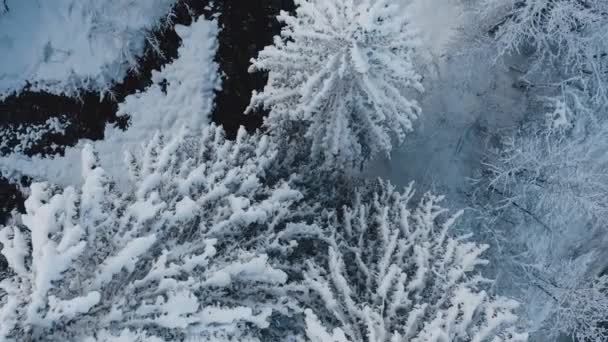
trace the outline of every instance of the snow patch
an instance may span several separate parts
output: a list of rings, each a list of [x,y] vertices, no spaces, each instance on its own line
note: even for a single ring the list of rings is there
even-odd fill
[[[122,78],[130,67],[136,67],[136,56],[143,52],[147,32],[155,27],[163,16],[167,13],[176,0],[150,0],[137,2],[126,0],[98,1],[94,0],[58,0],[50,1],[28,0],[7,0],[9,11],[0,17],[0,55],[2,59],[0,66],[0,98],[23,87],[29,81],[37,88],[56,93],[66,91],[70,92],[81,86],[91,89],[101,89],[111,82]]]
[[[465,19],[464,11],[459,0],[401,0],[414,28],[419,32],[421,44],[419,51],[424,59],[433,61],[445,54],[456,36],[458,27],[461,27]]]
[[[214,61],[217,44],[218,27],[216,22],[200,18],[187,27],[179,25],[176,29],[182,40],[182,45],[178,51],[178,58],[158,71],[153,72],[153,84],[145,91],[128,96],[119,106],[119,115],[130,115],[130,126],[126,132],[112,125],[106,127],[104,140],[92,142],[85,140],[80,142],[76,147],[66,148],[64,156],[45,157],[37,156],[29,157],[14,153],[0,158],[0,173],[5,177],[15,180],[26,174],[36,180],[46,180],[62,186],[73,185],[81,182],[81,149],[89,142],[98,154],[100,166],[120,185],[126,183],[127,170],[121,152],[139,149],[142,143],[149,141],[158,130],[170,137],[184,126],[194,129],[209,124],[215,91],[220,89],[220,79],[217,65]]]

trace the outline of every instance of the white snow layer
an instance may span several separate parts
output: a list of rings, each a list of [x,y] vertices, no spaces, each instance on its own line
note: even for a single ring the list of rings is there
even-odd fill
[[[444,55],[456,36],[458,28],[462,25],[465,18],[462,7],[461,0],[400,0],[403,4],[405,11],[409,15],[412,26],[417,30],[420,37],[420,43],[419,52],[424,60],[428,63],[437,63],[440,57]]]
[[[414,180],[419,187],[445,194],[449,202],[457,207],[467,202],[463,197],[471,187],[471,179],[479,177],[483,158],[493,143],[493,137],[486,133],[514,127],[523,119],[526,104],[520,90],[512,87],[517,77],[504,66],[481,61],[489,61],[493,58],[487,53],[475,50],[465,53],[443,58],[435,76],[425,80],[425,94],[421,100],[421,105],[423,114],[413,132],[401,147],[395,149],[390,160],[384,159],[372,164],[370,175],[389,179],[398,186],[405,186]]]
[[[79,86],[101,90],[112,81],[121,79],[129,68],[136,66],[136,56],[142,52],[148,31],[158,25],[162,16],[167,14],[175,0],[148,0],[144,1],[126,0],[55,0],[51,1],[31,0],[7,0],[8,12],[0,15],[0,55],[2,59],[0,66],[0,98],[23,87],[27,81],[33,84],[34,88],[47,90],[54,93],[72,92]]]
[[[176,30],[182,40],[182,45],[178,51],[178,58],[158,71],[153,72],[153,85],[144,91],[129,96],[119,106],[119,115],[130,115],[130,125],[127,131],[123,131],[109,124],[106,128],[104,140],[92,142],[83,139],[76,147],[67,148],[64,156],[46,157],[35,156],[29,157],[19,154],[13,154],[0,157],[0,172],[6,177],[15,179],[22,175],[26,175],[38,180],[47,180],[55,184],[66,186],[81,182],[80,160],[82,147],[91,142],[99,155],[101,165],[120,185],[126,178],[127,170],[123,160],[123,153],[128,150],[133,151],[151,139],[155,132],[160,131],[168,135],[185,126],[195,129],[209,123],[215,91],[220,88],[220,79],[217,65],[214,61],[217,44],[218,27],[216,22],[200,18],[189,27],[177,25]]]

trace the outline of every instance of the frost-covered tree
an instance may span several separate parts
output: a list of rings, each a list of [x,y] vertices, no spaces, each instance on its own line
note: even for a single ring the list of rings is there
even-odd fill
[[[389,154],[394,143],[402,142],[420,113],[420,109],[413,97],[423,91],[420,78],[413,61],[417,35],[408,23],[408,17],[393,0],[340,0],[336,1],[314,0],[296,0],[297,9],[294,15],[284,12],[277,18],[285,25],[279,36],[275,37],[274,45],[266,47],[252,63],[250,71],[269,71],[269,80],[263,91],[253,94],[250,107],[263,106],[271,111],[265,123],[273,135],[292,141],[294,148],[302,146],[302,134],[308,139],[311,157],[329,167],[345,168],[356,165],[378,153]]]
[[[329,252],[309,264],[303,280],[312,293],[314,302],[307,303],[306,318],[306,335],[313,342],[334,342],[361,341],[372,342],[425,341],[524,341],[527,335],[519,333],[513,328],[517,318],[514,312],[518,305],[515,301],[502,297],[495,297],[486,292],[489,281],[478,273],[478,267],[487,262],[479,257],[488,247],[467,241],[465,237],[453,238],[448,231],[460,214],[444,218],[446,211],[438,205],[442,197],[425,194],[415,206],[410,203],[415,194],[411,185],[402,193],[396,192],[389,183],[380,182],[371,189],[357,192],[353,205],[336,212],[330,212],[319,221],[316,228],[300,232],[306,237],[322,240]]]
[[[607,137],[605,119],[601,117],[608,103],[607,81],[608,65],[607,53],[608,3],[604,1],[553,0],[481,0],[481,12],[489,22],[490,31],[495,37],[500,55],[514,55],[530,57],[518,63],[523,65],[523,81],[531,99],[531,122],[527,122],[519,132],[508,133],[498,151],[487,162],[488,187],[504,196],[506,205],[516,204],[532,212],[548,224],[580,220],[603,220],[606,204],[603,198],[607,190],[605,186],[606,156],[600,147]],[[516,63],[520,58],[506,57],[508,63]]]
[[[571,281],[565,285],[559,284],[550,288],[549,292],[557,303],[557,307],[551,320],[553,324],[550,328],[552,333],[559,332],[572,338],[577,341],[601,341],[608,340],[608,275],[595,278],[584,284],[578,284]]]
[[[608,291],[597,290],[594,280],[604,267],[608,202],[607,174],[608,166],[608,155],[603,147],[608,140],[605,124],[592,130],[575,133],[574,129],[558,130],[535,126],[504,139],[501,147],[487,160],[474,197],[481,216],[486,218],[485,239],[493,244],[492,260],[501,263],[497,273],[500,287],[507,292],[515,293],[528,303],[525,309],[530,331],[545,337],[547,341],[557,340],[559,334],[575,336],[581,341],[596,341],[591,336],[603,336],[608,333],[598,309],[608,303]],[[593,294],[593,303],[587,301],[591,290]]]
[[[501,54],[519,53],[533,57],[525,80],[536,86],[550,86],[563,93],[562,97],[577,97],[567,100],[576,102],[580,96],[587,96],[591,101],[588,105],[608,104],[608,90],[606,86],[608,66],[608,3],[604,1],[558,0],[483,0],[480,7],[484,17],[489,18],[490,33],[494,35]]]
[[[551,275],[543,274],[529,281],[535,291],[530,291],[528,296],[531,306],[535,306],[535,301],[547,303],[544,310],[535,309],[529,317],[529,321],[541,321],[542,324],[533,336],[540,340],[554,341],[562,340],[566,337],[573,341],[589,342],[604,341],[608,338],[608,318],[606,314],[608,310],[608,275],[592,276],[581,281],[581,275],[587,273],[586,268],[579,262],[565,262],[554,265],[560,268],[559,272],[564,272],[567,275],[560,277],[551,277]],[[596,254],[585,257],[590,261],[596,260],[602,256]]]
[[[608,223],[608,154],[603,147],[608,141],[608,132],[605,128],[595,132],[589,132],[581,138],[571,134],[549,133],[537,128],[522,131],[504,139],[501,148],[486,163],[487,187],[504,195],[505,205],[509,202],[516,203],[537,214],[550,225],[563,223],[565,219],[569,222],[583,221],[594,224],[600,222],[601,227]]]
[[[607,87],[608,61],[607,29],[608,25],[608,3],[604,1],[556,0],[482,0],[481,10],[501,56],[519,72],[527,95],[531,98],[529,119],[519,131],[507,133],[499,147],[486,161],[474,198],[482,217],[487,219],[484,231],[486,241],[493,242],[492,260],[500,262],[497,269],[498,285],[504,291],[514,294],[527,303],[521,315],[535,339],[554,341],[565,335],[579,341],[604,341],[607,332],[602,310],[608,300],[608,295],[595,279],[605,266],[600,260],[605,260],[606,226],[608,160],[604,147],[607,137],[605,113],[608,97]]]
[[[283,182],[274,182],[265,176],[277,148],[264,137],[249,137],[242,130],[236,141],[225,141],[222,130],[211,125],[196,134],[182,133],[168,140],[159,135],[134,156],[128,158],[133,182],[131,191],[120,192],[99,166],[90,146],[83,149],[82,164],[83,184],[78,188],[70,187],[59,190],[46,183],[35,183],[25,204],[26,212],[0,231],[3,255],[10,266],[0,282],[0,341],[177,341],[190,338],[197,341],[258,341],[260,330],[269,327],[271,315],[291,315],[291,298],[286,296],[287,273],[272,266],[266,254],[256,252],[251,234],[261,235],[275,224],[302,195]]]

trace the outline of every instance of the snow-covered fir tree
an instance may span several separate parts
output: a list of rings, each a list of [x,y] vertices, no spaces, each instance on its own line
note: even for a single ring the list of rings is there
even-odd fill
[[[296,149],[303,144],[301,137],[305,136],[309,140],[308,152],[314,159],[332,168],[346,168],[355,166],[379,153],[388,155],[394,144],[402,142],[420,113],[420,108],[413,97],[424,89],[413,62],[417,35],[408,23],[408,17],[393,0],[342,0],[336,1],[314,0],[296,0],[297,9],[294,16],[284,11],[278,18],[285,26],[275,39],[274,45],[266,47],[252,63],[250,71],[269,71],[269,80],[263,91],[252,95],[250,108],[263,106],[271,111],[265,123],[273,135],[289,140]]]
[[[0,231],[2,253],[10,266],[0,283],[0,341],[177,341],[190,338],[199,341],[258,341],[259,330],[269,327],[271,315],[291,315],[291,299],[286,294],[287,273],[270,265],[268,256],[248,247],[254,239],[250,236],[269,230],[302,195],[284,182],[273,182],[265,176],[277,149],[264,137],[250,137],[242,130],[236,141],[226,141],[221,129],[211,126],[193,134],[184,132],[168,140],[158,135],[137,154],[128,158],[132,176],[132,191],[120,192],[99,166],[92,148],[85,148],[82,157],[83,184],[78,188],[70,187],[60,190],[46,183],[34,183],[26,203],[26,212]]]
[[[446,211],[438,204],[443,198],[426,193],[417,204],[410,203],[415,194],[411,185],[400,194],[388,183],[380,181],[370,188],[357,192],[353,205],[336,212],[330,212],[319,221],[316,230],[310,229],[305,236],[321,240],[329,252],[309,263],[303,279],[314,299],[305,313],[307,338],[315,342],[332,342],[465,341],[525,341],[526,334],[515,331],[517,302],[506,298],[493,296],[486,292],[489,281],[478,274],[478,267],[487,262],[479,257],[488,247],[467,241],[466,237],[454,238],[448,232],[461,213],[446,218]]]

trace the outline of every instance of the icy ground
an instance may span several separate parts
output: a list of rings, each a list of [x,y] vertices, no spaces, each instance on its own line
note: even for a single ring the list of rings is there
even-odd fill
[[[20,89],[28,82],[33,83],[33,88],[43,89],[53,92],[69,92],[78,87],[101,89],[113,81],[122,79],[129,67],[134,67],[136,62],[135,57],[143,49],[147,31],[156,26],[160,18],[168,13],[175,0],[151,0],[141,1],[134,5],[134,1],[98,0],[55,0],[51,1],[37,0],[7,0],[8,13],[1,14],[0,25],[0,55],[2,59],[0,66],[0,99],[12,91]]]

